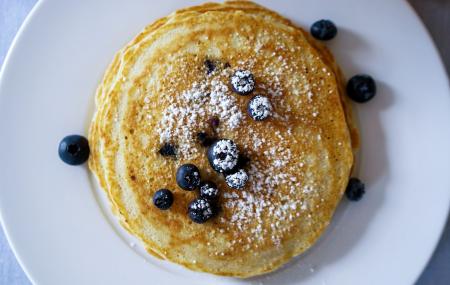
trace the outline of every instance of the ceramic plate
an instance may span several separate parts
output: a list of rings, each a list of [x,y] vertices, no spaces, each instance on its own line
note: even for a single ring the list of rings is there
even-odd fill
[[[19,32],[6,59],[0,81],[0,205],[2,221],[11,246],[30,279],[37,284],[332,284],[412,284],[424,268],[439,238],[448,212],[450,199],[450,100],[448,83],[442,63],[426,30],[405,1],[341,0],[259,1],[284,15],[306,29],[317,19],[330,18],[340,27],[337,38],[328,43],[347,77],[359,73],[370,73],[378,82],[378,94],[371,102],[355,106],[361,128],[362,143],[357,174],[366,184],[367,192],[362,201],[353,204],[343,199],[328,231],[313,248],[276,272],[262,277],[242,280],[192,272],[174,264],[153,258],[144,252],[137,241],[118,226],[101,191],[86,166],[72,167],[61,162],[57,155],[57,147],[61,138],[68,134],[77,133],[86,135],[94,107],[94,91],[113,55],[147,24],[183,6],[200,3],[196,1],[100,0],[96,1],[44,0],[37,4]]]

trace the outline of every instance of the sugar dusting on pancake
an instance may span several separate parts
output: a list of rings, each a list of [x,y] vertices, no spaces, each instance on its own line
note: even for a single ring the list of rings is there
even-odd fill
[[[245,250],[258,245],[258,241],[264,241],[268,235],[275,245],[280,245],[280,241],[286,231],[291,229],[282,226],[284,220],[292,220],[308,210],[308,203],[302,200],[290,201],[284,192],[277,192],[276,188],[280,185],[288,186],[293,194],[301,188],[305,195],[317,195],[314,183],[307,183],[298,180],[298,167],[302,168],[306,162],[299,161],[299,157],[293,157],[288,144],[296,144],[295,138],[292,138],[292,126],[288,123],[290,106],[287,106],[286,111],[281,114],[275,113],[275,118],[282,122],[286,122],[286,133],[278,130],[274,132],[276,139],[263,137],[251,129],[249,131],[250,135],[244,138],[242,147],[248,153],[258,153],[260,149],[264,149],[263,154],[266,160],[263,164],[259,159],[251,162],[249,169],[250,186],[243,190],[233,190],[223,195],[224,207],[230,209],[233,214],[229,220],[223,217],[219,220],[229,232],[231,227],[237,227],[239,231],[234,231],[235,237],[231,243],[231,247],[237,243],[245,243]],[[179,158],[183,160],[193,159],[204,154],[194,139],[196,132],[200,129],[208,129],[208,119],[216,115],[220,120],[218,132],[222,129],[234,129],[239,128],[244,114],[227,82],[235,69],[240,73],[240,66],[249,68],[255,60],[250,58],[245,61],[241,60],[238,67],[229,68],[209,73],[205,80],[193,83],[191,88],[173,96],[168,96],[169,105],[164,111],[163,116],[157,125],[161,143],[172,142],[179,146]],[[278,69],[265,68],[264,73],[268,75],[269,83],[274,88],[268,88],[263,82],[259,88],[275,99],[276,106],[284,107],[286,103],[283,97],[283,89],[280,85],[279,76],[286,74],[291,70],[290,66],[283,57],[279,56],[281,64]],[[306,85],[302,91],[306,96],[305,104],[313,105],[314,95],[310,86]],[[240,231],[248,231],[253,235],[244,242],[239,239]],[[263,214],[274,221],[269,224],[263,222]],[[312,83],[320,89],[324,82]],[[312,108],[312,117],[316,117],[319,113]],[[325,69],[325,76],[331,76],[330,72]],[[306,214],[303,218],[308,219],[310,215]],[[272,202],[275,197],[277,202]],[[319,135],[316,139],[320,140]]]
[[[112,207],[126,229],[140,238],[150,253],[196,270],[231,276],[248,277],[272,271],[307,249],[315,242],[328,224],[345,188],[353,161],[348,116],[350,110],[342,96],[342,86],[339,72],[327,50],[314,44],[303,31],[280,16],[253,3],[236,1],[222,4],[207,4],[179,11],[150,25],[116,56],[97,92],[97,110],[90,131],[92,150],[90,166],[111,201]],[[224,177],[213,171],[206,156],[206,148],[197,142],[196,135],[200,132],[235,141],[241,153],[250,159],[244,168],[249,180],[241,190],[228,187]],[[187,215],[187,207],[199,195],[194,191],[182,191],[175,182],[175,170],[184,163],[194,163],[200,170],[202,179],[213,181],[219,190],[218,204],[222,208],[218,215],[202,225],[192,223]],[[230,84],[230,77],[237,70],[249,70],[255,77],[254,93],[244,96],[234,93]],[[262,121],[255,121],[247,113],[248,101],[256,94],[266,95],[272,106],[271,116]],[[152,205],[150,197],[160,188],[172,189],[174,196],[173,206],[163,213]],[[161,155],[159,151],[166,143],[176,148],[176,155],[169,157]],[[211,126],[212,118],[217,122]]]
[[[214,79],[201,82],[196,82],[192,84],[192,88],[174,96],[169,96],[169,105],[164,111],[163,116],[158,125],[158,131],[160,138],[160,142],[165,142],[176,141],[180,147],[180,156],[184,159],[191,159],[196,158],[200,154],[195,146],[197,142],[193,139],[198,129],[207,129],[209,124],[208,120],[213,117],[219,117],[221,124],[221,128],[225,128],[236,129],[240,124],[243,115],[235,98],[226,83]],[[226,69],[223,74],[227,74]]]

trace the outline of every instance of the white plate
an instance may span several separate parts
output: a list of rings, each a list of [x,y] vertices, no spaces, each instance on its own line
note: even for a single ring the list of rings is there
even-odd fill
[[[373,75],[379,86],[378,96],[372,102],[356,106],[360,120],[362,139],[362,152],[359,175],[367,186],[367,194],[359,203],[342,202],[330,228],[318,244],[305,254],[274,274],[245,281],[192,272],[170,263],[154,259],[143,252],[133,239],[120,228],[111,216],[103,195],[85,167],[71,167],[62,163],[57,156],[57,144],[63,136],[73,133],[86,134],[93,109],[93,93],[114,53],[153,20],[192,2],[135,0],[62,1],[48,0],[38,3],[18,34],[5,63],[0,84],[0,129],[1,133],[0,198],[1,215],[7,236],[21,264],[32,281],[41,284],[261,284],[412,284],[427,262],[438,240],[448,212],[450,197],[450,101],[448,84],[442,64],[432,43],[423,26],[407,4],[401,1],[344,0],[340,1],[260,1],[306,28],[316,19],[329,18],[338,23],[339,35],[329,45],[347,76],[362,72]]]

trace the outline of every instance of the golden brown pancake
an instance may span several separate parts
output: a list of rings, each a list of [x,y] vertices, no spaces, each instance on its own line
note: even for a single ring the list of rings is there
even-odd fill
[[[248,277],[272,271],[312,246],[329,223],[346,187],[353,163],[352,145],[358,145],[356,129],[351,124],[350,106],[344,97],[340,72],[328,50],[288,20],[273,12],[251,2],[232,1],[222,4],[210,3],[177,11],[149,25],[130,43],[117,54],[105,74],[96,94],[96,111],[90,129],[91,155],[89,165],[111,201],[112,209],[129,232],[140,238],[149,253],[185,266],[193,270],[238,277]],[[197,132],[205,132],[215,137],[231,139],[237,144],[241,154],[250,160],[245,168],[250,179],[242,190],[228,188],[223,176],[211,169],[206,156],[206,149],[196,139]],[[185,163],[195,164],[200,170],[202,179],[216,182],[220,191],[218,215],[203,224],[195,224],[187,215],[188,204],[198,196],[198,191],[186,191],[178,187],[175,178],[176,168]],[[230,87],[230,76],[237,70],[250,70],[257,84],[251,96],[239,96]],[[271,116],[263,121],[254,121],[247,113],[246,108],[251,97],[258,94],[268,97],[273,107]],[[153,206],[152,195],[161,188],[171,189],[175,201],[169,210],[163,211]],[[165,142],[177,147],[176,157],[163,156],[158,152]],[[210,122],[214,118],[220,123],[214,129]]]

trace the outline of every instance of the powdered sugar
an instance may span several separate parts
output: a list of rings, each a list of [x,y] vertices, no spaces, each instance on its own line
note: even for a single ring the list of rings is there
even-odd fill
[[[289,69],[285,58],[279,58],[280,66],[265,66],[261,75],[255,72],[255,76],[258,86],[251,86],[266,97],[264,101],[255,101],[262,109],[254,108],[264,116],[268,113],[279,125],[272,130],[266,125],[260,125],[265,131],[253,130],[241,124],[247,115],[243,113],[246,104],[238,104],[239,100],[243,101],[243,97],[238,96],[230,87],[230,74],[213,72],[202,81],[197,82],[179,94],[168,94],[168,104],[158,124],[158,130],[161,142],[171,142],[177,145],[179,156],[183,159],[193,159],[204,154],[194,138],[197,132],[207,130],[209,120],[215,116],[221,121],[217,132],[219,136],[225,130],[243,128],[245,135],[236,140],[241,148],[250,158],[250,164],[240,171],[225,178],[226,182],[234,186],[245,179],[246,183],[245,188],[239,187],[220,189],[222,207],[226,208],[230,216],[221,216],[217,218],[220,232],[235,232],[237,238],[232,242],[257,247],[259,241],[270,240],[276,245],[280,245],[285,235],[293,224],[286,221],[292,221],[300,216],[307,218],[308,210],[318,205],[308,205],[303,199],[290,199],[294,197],[304,197],[314,194],[317,190],[314,185],[302,177],[299,173],[306,173],[307,160],[290,147],[298,144],[289,125],[291,103],[283,97],[285,93],[283,76]],[[313,94],[310,86],[298,86],[292,93],[298,92],[298,97],[303,100],[303,104],[313,102],[318,95]],[[238,163],[233,161],[224,158],[213,163],[231,170]],[[251,69],[254,63],[246,61],[237,62],[236,69]],[[248,240],[239,240],[239,233],[235,229],[252,233]],[[248,92],[251,88],[243,84],[241,92]],[[236,88],[237,79],[231,78],[231,85]],[[225,142],[220,148],[231,148]],[[264,76],[263,80],[258,76]]]
[[[245,189],[223,194],[224,206],[232,211],[233,215],[227,222],[242,231],[252,232],[251,242],[254,246],[268,238],[276,245],[280,245],[282,238],[290,229],[286,222],[297,218],[307,209],[302,200],[295,199],[291,200],[287,197],[295,197],[296,193],[302,192],[306,184],[298,180],[299,156],[295,161],[287,142],[295,144],[295,138],[292,138],[292,130],[288,127],[285,132],[277,131],[270,132],[270,140],[262,136],[258,136],[256,132],[250,131],[249,138],[253,143],[248,143],[249,151],[257,151],[264,159],[252,160],[247,170],[249,179]],[[258,150],[262,148],[266,149],[262,153]],[[266,221],[273,221],[268,225]],[[280,192],[281,188],[286,189]]]
[[[236,129],[239,125],[243,115],[238,106],[236,100],[230,92],[228,87],[222,82],[217,80],[213,80],[210,84],[211,88],[210,99],[208,109],[212,114],[217,116],[228,125],[231,129]]]
[[[163,112],[162,117],[159,121],[157,131],[158,131],[161,143],[167,142],[171,142],[178,145],[179,156],[184,159],[191,159],[198,156],[199,150],[193,138],[199,130],[206,129],[208,120],[212,117],[216,117],[220,119],[220,123],[231,129],[235,129],[240,125],[243,115],[232,93],[224,82],[218,79],[213,79],[207,78],[204,82],[198,83],[193,83],[191,88],[183,92],[178,96],[168,96],[169,103],[167,107]]]

